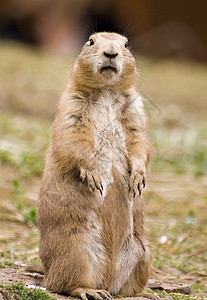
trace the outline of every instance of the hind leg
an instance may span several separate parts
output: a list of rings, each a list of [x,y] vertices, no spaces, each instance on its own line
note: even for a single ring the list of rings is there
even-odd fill
[[[64,230],[60,231],[56,234],[55,230],[51,231],[41,242],[40,247],[40,254],[42,262],[46,271],[45,285],[48,289],[58,293],[81,297],[84,300],[87,298],[99,300],[102,298],[110,299],[110,296],[108,292],[101,290],[104,285],[105,259],[103,247],[100,240],[98,232],[94,233],[92,228],[90,233],[86,232],[82,229],[78,230],[73,229],[72,233],[66,235]]]
[[[69,265],[67,259],[67,262],[64,258],[61,265],[59,259],[57,265],[54,264],[52,270],[51,268],[46,278],[45,284],[48,289],[56,292],[66,294],[74,297],[78,297],[84,300],[103,300],[101,299],[111,300],[112,298],[109,292],[102,290],[98,289],[97,275],[86,262],[83,263],[79,258],[79,262],[74,265],[71,261]]]
[[[138,297],[140,297],[152,300],[156,300],[160,299],[159,297],[149,293],[144,293],[144,289],[146,286],[150,273],[151,259],[150,255],[146,254],[145,254],[141,260],[139,260],[129,279],[122,289],[121,288],[120,294],[123,294],[127,296]]]
[[[102,286],[101,281],[102,275],[102,271],[99,265],[95,266],[92,261],[87,252],[84,253],[84,249],[82,248],[83,253],[81,255],[74,247],[74,253],[70,256],[66,254],[62,257],[59,257],[58,260],[54,261],[46,274],[45,285],[48,289],[58,293],[62,293],[70,296],[79,297],[84,300],[91,299],[99,300],[104,299],[111,299],[111,295],[105,290],[101,290]]]
[[[122,287],[119,292],[119,293],[124,295],[128,297],[133,297],[139,294],[143,294],[144,288],[145,288],[150,274],[151,268],[151,257],[149,249],[147,245],[143,247],[141,247],[141,243],[138,248],[139,250],[137,254],[137,261],[128,279],[124,285]]]
[[[74,271],[69,274],[65,273],[67,277],[63,278],[64,271],[62,267],[61,270],[61,274],[56,274],[60,276],[52,276],[52,282],[50,275],[46,277],[46,279],[45,284],[48,289],[61,293],[69,295],[74,297],[78,297],[84,300],[92,299],[97,300],[107,299],[108,300],[112,299],[111,295],[106,291],[104,290],[97,289],[96,282],[92,280],[91,276],[87,273],[89,272],[83,273],[86,275],[81,277],[81,275],[77,269],[75,273]],[[53,272],[51,272],[51,275],[53,275]],[[81,269],[80,265],[79,268]]]
[[[108,299],[108,300],[112,298],[108,292],[104,290],[97,289],[97,281],[95,277],[95,273],[91,270],[90,266],[86,262],[84,263],[79,258],[79,262],[75,264],[72,262],[67,260],[63,259],[62,262],[60,260],[52,265],[47,275],[46,276],[45,285],[48,289],[58,293],[62,293],[68,295],[80,298],[84,300],[91,299],[100,300],[104,299]]]

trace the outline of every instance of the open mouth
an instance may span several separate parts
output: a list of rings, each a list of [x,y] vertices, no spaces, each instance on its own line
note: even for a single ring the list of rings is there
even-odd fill
[[[108,71],[117,72],[117,69],[116,68],[109,65],[110,66],[105,66],[101,68],[101,73],[105,72],[103,71]]]

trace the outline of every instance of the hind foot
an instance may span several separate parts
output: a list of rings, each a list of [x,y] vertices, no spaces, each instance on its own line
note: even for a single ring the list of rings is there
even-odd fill
[[[161,298],[152,294],[148,293],[140,293],[135,295],[137,296],[135,297],[141,297],[152,300],[161,300]]]
[[[85,288],[77,288],[70,293],[72,297],[73,296],[78,297],[84,300],[105,300],[103,299],[109,300],[113,299],[109,292],[108,292],[104,290],[89,289]]]

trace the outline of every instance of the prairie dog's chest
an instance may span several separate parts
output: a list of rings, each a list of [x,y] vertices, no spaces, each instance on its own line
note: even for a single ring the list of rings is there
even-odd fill
[[[113,183],[113,179],[111,171],[113,167],[122,174],[124,174],[127,168],[126,158],[127,156],[127,152],[125,140],[125,134],[120,119],[124,103],[119,101],[115,101],[113,98],[107,97],[99,99],[93,108],[91,116],[92,116],[93,127],[94,143],[94,153],[99,171],[100,176],[101,176],[105,186]]]
[[[117,158],[117,155],[123,154],[126,152],[125,137],[124,131],[122,125],[120,121],[120,115],[122,111],[122,103],[115,101],[112,97],[108,96],[109,97],[99,99],[99,100],[93,109],[93,115],[92,113],[93,118],[94,138],[94,145],[95,151],[99,158],[103,157],[108,156],[113,160]]]

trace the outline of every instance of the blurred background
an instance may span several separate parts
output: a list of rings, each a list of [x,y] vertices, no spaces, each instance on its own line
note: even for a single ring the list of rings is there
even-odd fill
[[[49,142],[51,124],[54,117],[56,104],[67,82],[69,73],[75,58],[91,33],[98,31],[115,31],[129,37],[129,44],[136,59],[139,73],[137,88],[145,99],[145,106],[149,119],[150,136],[155,150],[152,165],[152,174],[149,178],[144,194],[146,201],[146,225],[153,252],[154,277],[161,279],[168,279],[174,282],[182,281],[191,285],[194,299],[201,299],[207,292],[206,284],[207,276],[207,139],[207,0],[177,0],[173,1],[156,0],[101,0],[0,0],[0,193],[0,266],[7,266],[16,263],[39,262],[38,255],[39,234],[37,228],[36,203],[38,196],[41,175],[43,168],[45,152]]]
[[[49,49],[62,52],[70,51],[72,47],[80,47],[87,39],[89,35],[95,31],[113,31],[128,35],[131,37],[131,44],[136,51],[140,53],[161,57],[165,57],[173,55],[184,59],[207,60],[207,33],[206,35],[207,21],[206,15],[207,7],[207,2],[204,0],[195,1],[195,0],[170,1],[160,0],[155,1],[151,0],[131,0],[127,1],[121,0],[105,0],[101,1],[93,0],[34,0],[30,1],[22,0],[2,0],[0,6],[0,38],[13,39]]]

